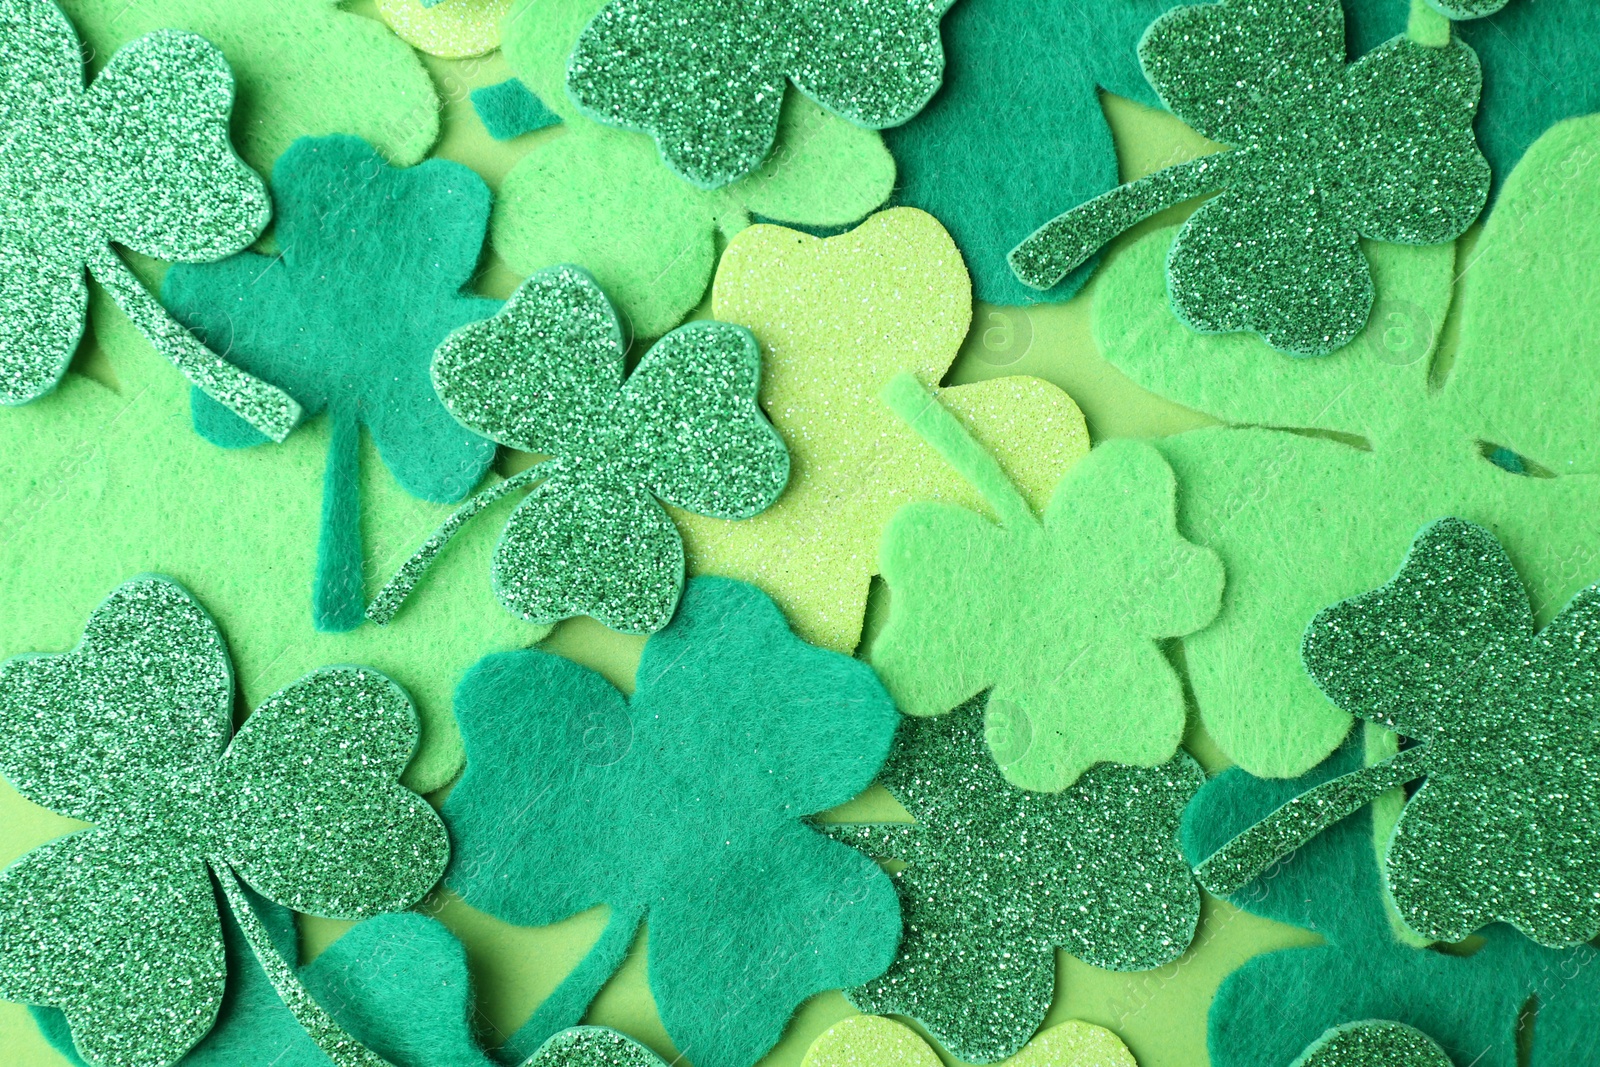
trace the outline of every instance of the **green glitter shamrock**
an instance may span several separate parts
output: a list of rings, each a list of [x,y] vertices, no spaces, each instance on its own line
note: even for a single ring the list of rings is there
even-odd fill
[[[885,386],[882,399],[977,488],[999,517],[998,523],[960,507],[924,502],[901,508],[884,531],[880,563],[891,596],[888,620],[870,656],[903,713],[934,716],[992,687],[986,710],[991,748],[1007,780],[1027,790],[1063,790],[1100,760],[1151,767],[1170,760],[1182,737],[1186,712],[1180,681],[1156,642],[1200,629],[1215,615],[1223,586],[1223,569],[1215,553],[1184,540],[1176,526],[1173,475],[1153,446],[1132,440],[1104,443],[1061,479],[1041,520],[969,431],[910,375],[902,373]]]
[[[1482,82],[1477,56],[1458,40],[1434,48],[1398,36],[1346,66],[1341,0],[1224,0],[1172,10],[1152,24],[1139,45],[1140,64],[1165,105],[1198,132],[1231,148],[1161,170],[1083,204],[1047,223],[1010,252],[1010,262],[1020,281],[1041,290],[1053,286],[1114,236],[1167,207],[1219,189],[1182,227],[1168,257],[1168,288],[1176,315],[1195,330],[1208,333],[1253,330],[1281,352],[1319,356],[1339,349],[1363,330],[1373,303],[1373,281],[1358,236],[1403,245],[1451,241],[1474,221],[1486,201],[1491,173],[1471,129]]]
[[[654,633],[671,619],[683,585],[685,565],[681,535],[657,499],[715,519],[746,519],[772,505],[788,480],[787,448],[755,403],[761,356],[749,330],[720,322],[691,322],[660,339],[624,381],[625,344],[616,313],[592,277],[570,265],[542,271],[526,280],[495,317],[457,330],[435,352],[432,375],[441,401],[463,425],[505,445],[554,457],[483,491],[447,521],[376,597],[367,616],[380,624],[389,620],[439,551],[469,518],[508,492],[541,481],[510,517],[495,553],[492,574],[495,593],[509,612],[537,624],[586,613],[622,633]]]
[[[468,672],[457,691],[456,707],[467,749],[467,770],[443,807],[456,850],[448,884],[472,906],[518,926],[550,924],[604,902],[612,918],[594,947],[499,1054],[524,1057],[551,1035],[577,1022],[622,961],[642,923],[648,923],[649,986],[666,1032],[701,1067],[748,1067],[772,1048],[798,1004],[820,991],[862,983],[882,973],[893,960],[902,922],[891,879],[870,859],[803,824],[802,817],[842,804],[868,786],[888,755],[899,715],[868,665],[799,640],[771,599],[751,585],[722,578],[698,578],[689,583],[676,618],[645,644],[633,697],[625,698],[598,674],[547,652],[528,650],[490,655]]]
[[[605,1027],[583,1026],[565,1030],[552,1036],[527,1063],[524,1067],[668,1067],[658,1056],[622,1033]]]
[[[1454,1067],[1450,1057],[1428,1036],[1407,1025],[1390,1022],[1369,1020],[1334,1028],[1315,1041],[1290,1067]]]
[[[1428,939],[1457,941],[1490,922],[1508,921],[1541,944],[1559,946],[1586,941],[1600,932],[1600,850],[1591,833],[1600,811],[1600,587],[1588,586],[1543,630],[1536,630],[1528,597],[1510,559],[1490,531],[1459,519],[1442,519],[1421,531],[1391,583],[1320,612],[1306,631],[1303,654],[1308,674],[1338,707],[1416,741],[1391,758],[1307,791],[1217,851],[1196,870],[1204,886],[1222,895],[1236,891],[1282,855],[1388,789],[1426,777],[1400,814],[1387,855],[1386,882],[1401,916],[1410,927]]]
[[[145,575],[122,584],[91,614],[78,647],[69,653],[17,657],[0,666],[0,773],[21,795],[59,814],[95,824],[34,849],[0,873],[0,997],[62,1010],[82,1056],[101,1067],[153,1067],[174,1063],[213,1027],[227,970],[213,877],[275,988],[324,1052],[340,1066],[382,1063],[342,1032],[302,987],[244,896],[244,883],[282,906],[352,920],[410,906],[438,880],[448,856],[448,839],[434,810],[396,782],[417,742],[416,716],[405,693],[381,674],[354,666],[315,671],[267,700],[231,738],[234,679],[222,636],[202,607],[171,579]]]
[[[597,120],[652,135],[668,165],[691,183],[709,189],[728,184],[757,169],[773,150],[787,82],[823,107],[857,125],[877,129],[898,125],[915,115],[939,87],[944,65],[938,22],[954,0],[897,0],[842,5],[826,0],[611,0],[582,31],[569,59],[566,88],[576,102]]]
[[[250,245],[268,221],[269,204],[262,182],[234,153],[227,135],[234,81],[220,52],[200,37],[176,31],[155,32],[118,51],[86,90],[83,55],[71,24],[52,0],[0,0],[0,45],[7,59],[0,80],[0,118],[7,130],[0,157],[0,404],[23,404],[55,389],[83,335],[87,304],[86,267],[158,349],[196,386],[276,440],[288,435],[300,412],[290,397],[222,360],[174,322],[129,269],[110,242],[159,259],[209,262]]]
[[[878,858],[906,864],[893,876],[900,893],[906,928],[896,962],[885,975],[846,993],[863,1012],[912,1016],[965,1063],[989,1063],[1008,1058],[1025,1045],[1043,1021],[1055,994],[1057,946],[1095,966],[1126,971],[1151,969],[1179,957],[1191,942],[1199,919],[1200,896],[1178,844],[1177,829],[1185,805],[1206,779],[1199,766],[1183,752],[1155,769],[1100,763],[1059,794],[1026,793],[1005,782],[985,743],[982,696],[937,719],[905,719],[879,780],[918,822],[824,826],[828,833]]]

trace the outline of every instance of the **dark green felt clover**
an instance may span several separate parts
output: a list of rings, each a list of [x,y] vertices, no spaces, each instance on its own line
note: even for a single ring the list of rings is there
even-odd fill
[[[268,196],[258,176],[235,155],[227,135],[234,80],[221,52],[200,37],[172,30],[154,32],[119,50],[86,89],[83,52],[71,23],[52,0],[0,0],[0,124],[6,131],[0,147],[0,404],[23,404],[55,389],[83,335],[87,306],[86,267],[154,346],[196,386],[276,440],[288,435],[301,413],[291,397],[222,360],[174,322],[125,264],[111,242],[161,260],[211,261],[248,247],[269,220]]]
[[[748,584],[716,577],[690,581],[675,619],[646,642],[631,700],[597,674],[555,655],[530,649],[488,656],[466,674],[455,696],[468,767],[443,808],[457,850],[448,883],[473,906],[516,925],[546,925],[602,903],[611,907],[611,921],[592,950],[506,1047],[521,1058],[579,1019],[622,961],[642,922],[648,922],[649,985],[666,1031],[702,1067],[748,1067],[774,1046],[796,1006],[817,992],[868,982],[892,963],[902,924],[894,887],[877,863],[802,823],[803,817],[839,805],[868,786],[887,757],[899,715],[868,665],[800,641],[769,597]]]
[[[1058,794],[1026,792],[1006,781],[986,744],[982,696],[942,717],[904,719],[879,781],[918,821],[906,823],[825,826],[828,833],[881,859],[905,864],[895,875],[906,927],[898,956],[886,974],[846,993],[861,1011],[914,1017],[957,1057],[971,1063],[992,1063],[1014,1055],[1038,1030],[1054,997],[1058,946],[1098,968],[1145,971],[1181,956],[1193,938],[1200,912],[1200,895],[1177,842],[1183,808],[1205,780],[1200,767],[1183,752],[1154,769],[1100,763]]]
[[[651,134],[669,167],[697,186],[714,189],[741,178],[763,164],[775,142],[787,82],[826,109],[859,126],[876,129],[899,125],[917,113],[940,86],[944,63],[938,22],[954,0],[879,0],[841,4],[834,0],[612,0],[594,16],[579,38],[569,58],[566,88],[582,109],[598,121]]]
[[[1338,1027],[1319,1038],[1291,1067],[1454,1067],[1450,1057],[1429,1037],[1416,1029],[1399,1023],[1369,1020]]]
[[[617,314],[593,278],[576,267],[560,265],[530,276],[495,317],[454,332],[436,351],[431,374],[442,403],[465,426],[505,445],[553,457],[479,494],[446,522],[375,598],[367,616],[380,624],[391,618],[437,554],[468,519],[508,492],[541,482],[512,513],[493,557],[492,580],[497,597],[512,614],[540,624],[586,614],[623,633],[654,633],[671,619],[683,586],[685,562],[681,536],[659,501],[723,520],[749,518],[773,504],[788,481],[787,447],[756,404],[761,358],[755,338],[743,327],[706,320],[687,324],[662,337],[624,380],[625,345]]]
[[[1139,45],[1140,65],[1167,107],[1203,135],[1230,146],[1221,152],[1170,167],[1113,190],[1048,222],[1013,250],[1009,261],[1021,282],[1040,289],[1051,287],[1117,234],[1166,207],[1215,191],[1180,230],[1168,258],[1169,292],[1176,315],[1199,332],[1255,331],[1274,347],[1294,355],[1323,355],[1345,345],[1364,328],[1373,300],[1372,275],[1358,238],[1417,245],[1453,240],[1471,224],[1485,204],[1491,175],[1471,128],[1482,82],[1477,56],[1458,40],[1434,48],[1397,36],[1349,65],[1345,63],[1344,18],[1339,0],[1223,0],[1172,10],[1152,24]]]
[[[289,392],[310,415],[328,410],[331,427],[313,608],[317,629],[343,632],[361,623],[365,611],[359,502],[359,427],[366,425],[384,462],[408,493],[440,504],[459,500],[479,482],[494,457],[495,444],[456,423],[434,392],[429,370],[434,349],[453,329],[495,314],[500,304],[462,292],[477,266],[490,209],[490,190],[468,167],[437,159],[406,169],[390,168],[372,146],[353,136],[297,140],[273,166],[277,255],[242,254],[214,264],[173,267],[162,292],[177,317],[241,368]],[[265,439],[238,417],[197,391],[193,403],[194,426],[206,438],[227,448],[257,444]]]
[[[0,773],[21,795],[57,813],[94,824],[32,850],[0,873],[0,997],[63,1011],[80,1055],[101,1067],[163,1067],[178,1060],[214,1026],[228,972],[213,878],[278,993],[325,1054],[341,1067],[383,1062],[344,1033],[302,986],[245,898],[244,884],[286,908],[356,920],[411,905],[439,879],[449,852],[444,828],[429,805],[397,782],[418,741],[416,715],[406,694],[381,674],[354,666],[316,670],[268,699],[235,734],[232,730],[233,676],[222,637],[206,612],[170,579],[145,575],[121,585],[90,616],[80,645],[69,653],[18,657],[0,666]]]

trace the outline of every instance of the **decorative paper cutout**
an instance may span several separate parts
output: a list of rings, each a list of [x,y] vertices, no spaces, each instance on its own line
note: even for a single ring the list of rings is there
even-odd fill
[[[749,1067],[775,1043],[797,1004],[818,991],[861,983],[882,973],[893,960],[902,920],[889,877],[865,856],[800,824],[801,816],[837,806],[869,785],[888,753],[899,716],[870,667],[797,640],[774,604],[753,587],[726,579],[700,578],[690,582],[676,618],[645,645],[634,696],[627,700],[598,675],[559,657],[534,650],[490,656],[466,674],[455,704],[468,746],[468,769],[444,806],[458,854],[449,882],[472,906],[518,925],[546,925],[602,902],[611,906],[611,921],[593,949],[506,1047],[520,1057],[581,1017],[647,920],[650,988],[668,1034],[703,1067]]]
[[[470,96],[475,111],[492,137],[498,140],[508,140],[561,122],[561,117],[551,110],[516,77],[496,84],[473,90]]]
[[[1365,1021],[1331,1030],[1311,1046],[1291,1067],[1453,1067],[1452,1061],[1437,1044],[1420,1031],[1402,1024],[1378,1021]]]
[[[441,401],[462,424],[508,446],[554,457],[480,494],[461,509],[410,559],[375,600],[367,615],[380,624],[391,618],[432,560],[468,519],[505,493],[540,481],[511,515],[496,550],[492,572],[494,592],[509,612],[538,624],[586,614],[622,632],[651,633],[668,624],[677,604],[685,575],[682,540],[657,498],[720,519],[744,519],[767,508],[782,492],[790,471],[786,447],[754,403],[760,371],[759,350],[747,330],[720,322],[690,322],[658,341],[624,382],[625,347],[616,313],[595,281],[578,268],[560,266],[528,278],[495,318],[457,330],[435,352],[432,374]]]
[[[0,667],[0,772],[19,793],[52,811],[96,825],[36,848],[0,873],[0,997],[63,1010],[83,1056],[105,1067],[173,1063],[212,1027],[226,972],[216,903],[208,873],[221,884],[236,917],[281,996],[336,1064],[366,1063],[347,1036],[303,993],[245,901],[240,879],[283,906],[341,918],[361,918],[407,906],[423,895],[442,874],[450,845],[434,810],[396,782],[417,741],[416,716],[404,691],[365,667],[323,668],[268,699],[231,738],[233,675],[221,635],[203,609],[170,579],[147,575],[122,584],[91,616],[73,652],[13,658]]]
[[[847,1018],[819,1036],[806,1053],[801,1067],[940,1067],[941,1059],[914,1031],[891,1019],[867,1015]],[[1136,1062],[1122,1042],[1108,1030],[1079,1021],[1070,1021],[1041,1032],[1019,1054],[1005,1061],[1005,1067],[1137,1067]]]
[[[972,435],[910,375],[901,374],[884,389],[883,401],[973,485],[999,517],[998,525],[965,509],[930,503],[911,504],[896,514],[885,529],[880,565],[891,595],[889,617],[872,650],[872,661],[904,713],[915,716],[938,715],[981,692],[993,689],[988,720],[992,750],[1007,780],[1022,788],[1052,792],[1065,788],[1100,760],[1150,766],[1170,760],[1182,737],[1186,715],[1181,683],[1156,641],[1197,631],[1215,616],[1223,590],[1224,572],[1215,553],[1184,540],[1176,526],[1173,473],[1153,446],[1130,439],[1103,443],[1062,479],[1041,518]]]
[[[527,1063],[525,1067],[668,1067],[655,1054],[622,1033],[604,1027],[584,1026],[565,1030],[551,1037]]]
[[[499,47],[501,38],[500,23],[511,7],[512,0],[376,0],[379,14],[403,40],[424,52],[446,58],[464,58],[482,55]]]
[[[327,410],[331,427],[312,608],[318,630],[351,630],[363,620],[359,449],[361,427],[366,425],[389,469],[407,492],[435,503],[457,502],[477,484],[494,458],[495,444],[461,427],[438,401],[429,373],[433,350],[453,329],[494,314],[500,303],[463,293],[476,268],[489,215],[490,191],[474,172],[459,164],[437,159],[409,169],[389,168],[373,148],[357,138],[339,136],[298,141],[273,168],[277,255],[242,254],[216,264],[170,270],[162,294],[181,321],[243,370],[284,389],[312,416]],[[262,436],[198,392],[192,401],[195,429],[215,444],[234,448],[263,442]]]
[[[1487,198],[1490,172],[1471,131],[1482,79],[1476,55],[1457,41],[1435,49],[1398,36],[1346,67],[1340,0],[1282,1],[1260,8],[1251,0],[1225,0],[1175,9],[1154,23],[1138,46],[1141,66],[1166,105],[1199,132],[1232,148],[1158,171],[1060,215],[1018,245],[1009,258],[1019,280],[1038,289],[1050,288],[1118,233],[1170,206],[1221,189],[1180,228],[1166,267],[1173,309],[1191,328],[1209,333],[1251,330],[1280,350],[1296,355],[1323,355],[1344,346],[1364,328],[1373,300],[1371,273],[1356,236],[1406,245],[1452,241],[1477,217]]]
[[[848,653],[856,648],[883,527],[903,504],[928,499],[986,511],[981,496],[877,399],[882,386],[902,370],[931,386],[944,377],[966,334],[971,312],[970,288],[959,253],[937,220],[915,209],[894,209],[872,217],[851,233],[821,240],[771,225],[752,227],[732,242],[721,260],[712,309],[717,318],[750,327],[763,347],[762,405],[791,449],[794,475],[783,497],[762,516],[733,525],[676,513],[693,572],[725,574],[751,581],[776,598],[805,640]],[[1015,377],[940,389],[937,396],[997,459],[1034,508],[1042,508],[1062,474],[1089,450],[1082,415],[1066,394],[1039,379]]]
[[[493,226],[494,249],[516,271],[524,274],[562,263],[578,263],[595,275],[638,337],[656,337],[668,331],[701,302],[717,258],[719,233],[725,241],[748,225],[752,216],[810,226],[837,227],[853,223],[883,203],[894,189],[894,163],[878,135],[833,116],[799,93],[787,94],[779,122],[778,145],[762,168],[739,183],[714,192],[694,189],[667,169],[649,138],[601,125],[584,116],[567,96],[565,65],[579,35],[605,0],[518,0],[504,22],[506,58],[528,87],[563,119],[562,132],[539,140],[499,187]]]
[[[1099,349],[1138,385],[1241,426],[1194,431],[1157,442],[1178,475],[1181,529],[1222,556],[1229,577],[1222,610],[1214,624],[1185,640],[1186,665],[1208,733],[1231,759],[1258,775],[1302,774],[1338,745],[1351,720],[1312,685],[1299,662],[1300,635],[1318,609],[1387,581],[1404,544],[1426,523],[1449,513],[1494,528],[1527,583],[1538,623],[1547,621],[1594,574],[1600,531],[1589,518],[1600,501],[1593,478],[1565,476],[1597,469],[1600,452],[1588,413],[1600,408],[1600,382],[1591,353],[1600,351],[1600,320],[1589,297],[1600,288],[1600,221],[1588,207],[1600,200],[1600,169],[1586,164],[1600,148],[1600,119],[1582,119],[1553,129],[1510,176],[1463,272],[1459,341],[1452,364],[1430,365],[1456,270],[1450,248],[1372,247],[1379,297],[1376,314],[1359,341],[1327,359],[1289,364],[1254,338],[1198,336],[1150,301],[1163,287],[1162,262],[1171,231],[1153,235],[1121,252],[1097,284],[1093,329]],[[1487,458],[1503,447],[1523,458],[1532,476],[1519,476]]]
[[[878,858],[906,865],[892,876],[900,892],[906,930],[896,962],[884,976],[846,993],[864,1011],[913,1016],[960,1060],[990,1064],[1017,1053],[1042,1023],[1054,997],[1057,946],[1100,968],[1146,971],[1179,957],[1193,939],[1200,912],[1200,895],[1178,845],[1177,830],[1184,806],[1206,778],[1185,752],[1153,770],[1102,763],[1060,794],[1027,793],[1004,781],[986,744],[982,697],[936,719],[905,719],[879,780],[918,822],[824,827],[830,834]]]

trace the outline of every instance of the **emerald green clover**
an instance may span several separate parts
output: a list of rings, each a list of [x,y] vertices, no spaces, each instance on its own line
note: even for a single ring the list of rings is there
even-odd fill
[[[1431,1038],[1412,1027],[1399,1023],[1380,1021],[1364,1021],[1333,1028],[1311,1045],[1291,1067],[1452,1067],[1453,1061]]]

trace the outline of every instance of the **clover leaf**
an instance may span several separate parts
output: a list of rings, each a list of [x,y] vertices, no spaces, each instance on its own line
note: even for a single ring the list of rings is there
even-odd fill
[[[930,388],[945,378],[967,333],[972,311],[969,281],[958,250],[936,219],[916,209],[896,209],[877,214],[849,233],[822,240],[776,226],[754,226],[732,241],[720,262],[712,305],[717,318],[748,327],[762,345],[764,366],[760,400],[793,455],[791,483],[772,509],[735,525],[678,513],[691,571],[741,577],[774,596],[805,640],[848,653],[856,649],[884,526],[899,508],[912,501],[940,501],[987,512],[983,497],[879,400],[879,392],[897,373],[908,372]],[[1034,508],[1042,508],[1063,473],[1089,451],[1083,415],[1064,391],[1040,379],[1019,376],[937,389],[938,397],[997,459]]]
[[[1380,1021],[1363,1021],[1334,1029],[1323,1035],[1290,1067],[1454,1067],[1449,1056],[1425,1034],[1411,1027],[1396,1023]]]
[[[620,1032],[599,1026],[581,1026],[564,1030],[550,1037],[527,1062],[525,1067],[668,1067],[665,1063],[651,1051]]]
[[[1101,968],[1148,971],[1180,956],[1192,941],[1200,913],[1200,895],[1177,844],[1177,829],[1184,805],[1205,780],[1199,766],[1183,752],[1155,769],[1099,764],[1060,793],[1026,793],[1004,780],[985,742],[983,697],[935,719],[905,718],[879,780],[917,822],[826,826],[828,833],[878,858],[905,864],[894,875],[905,918],[905,932],[895,964],[881,977],[846,992],[862,1011],[912,1016],[963,1062],[993,1063],[1019,1052],[1043,1021],[1055,994],[1057,947]]]
[[[338,918],[362,918],[411,905],[442,873],[449,850],[444,828],[428,804],[396,782],[417,741],[416,716],[405,693],[381,674],[359,667],[323,668],[269,698],[230,739],[234,680],[221,635],[203,608],[170,579],[149,575],[123,583],[91,615],[73,652],[15,658],[0,666],[0,773],[22,795],[51,811],[92,823],[92,828],[49,841],[0,872],[0,997],[62,1010],[83,1056],[101,1065],[170,1064],[213,1027],[227,974],[213,876],[281,996],[329,1055],[348,1053],[353,1044],[301,990],[244,897],[241,880],[277,904]]]
[[[1477,56],[1459,41],[1432,48],[1398,36],[1346,66],[1340,1],[1223,0],[1172,10],[1152,24],[1139,46],[1140,64],[1165,105],[1198,132],[1230,147],[1146,176],[1055,218],[1019,244],[1009,257],[1020,281],[1039,289],[1051,287],[1115,235],[1167,207],[1219,189],[1182,227],[1168,257],[1168,278],[1173,310],[1186,324],[1203,333],[1254,330],[1273,347],[1294,355],[1324,355],[1345,345],[1364,328],[1374,299],[1371,272],[1357,237],[1411,245],[1451,241],[1473,222],[1486,202],[1490,173],[1471,130],[1482,81]]]
[[[464,58],[482,55],[499,48],[501,39],[500,22],[510,9],[512,0],[377,0],[378,13],[403,40],[421,51],[447,58]]]
[[[494,443],[460,426],[440,403],[428,373],[434,349],[453,329],[494,314],[499,303],[463,293],[475,270],[489,214],[490,190],[468,167],[439,159],[405,170],[387,167],[376,151],[358,138],[337,136],[297,141],[273,169],[277,255],[242,254],[211,265],[174,267],[167,275],[162,294],[178,318],[238,367],[283,389],[311,416],[327,410],[331,426],[312,613],[319,629],[343,632],[360,624],[366,607],[362,590],[359,450],[361,426],[367,427],[385,463],[408,493],[439,504],[459,500],[479,482],[495,455]],[[197,390],[192,407],[196,431],[224,448],[258,444],[265,438]]]
[[[495,250],[514,270],[524,274],[563,263],[576,263],[592,273],[613,299],[635,336],[656,337],[670,330],[700,303],[717,261],[718,245],[749,225],[752,216],[809,226],[838,227],[857,221],[885,201],[894,187],[894,163],[877,133],[853,126],[799,94],[788,94],[780,111],[777,146],[758,171],[720,190],[699,190],[668,170],[649,137],[599,124],[575,107],[565,89],[566,62],[580,34],[605,0],[519,0],[502,22],[505,56],[522,81],[563,120],[558,130],[539,134],[527,156],[510,172],[498,190],[492,229]]]
[[[633,696],[627,700],[598,675],[557,656],[533,650],[489,656],[464,677],[455,703],[467,745],[467,770],[443,808],[457,851],[448,884],[472,906],[516,925],[545,925],[604,902],[612,909],[610,923],[590,953],[506,1047],[524,1057],[552,1034],[575,1023],[621,962],[641,923],[648,921],[649,986],[668,1035],[703,1067],[749,1067],[776,1042],[796,1005],[816,992],[866,982],[890,966],[902,928],[894,886],[872,860],[802,824],[802,817],[836,806],[867,788],[888,754],[899,715],[869,666],[797,640],[774,604],[754,587],[727,579],[699,578],[689,583],[675,619],[646,642]]]
[[[943,1061],[914,1031],[892,1019],[868,1015],[846,1018],[820,1035],[807,1051],[800,1067],[938,1067]],[[1005,1061],[1006,1067],[1137,1067],[1134,1058],[1117,1036],[1104,1028],[1072,1020],[1041,1032],[1017,1055]]]

